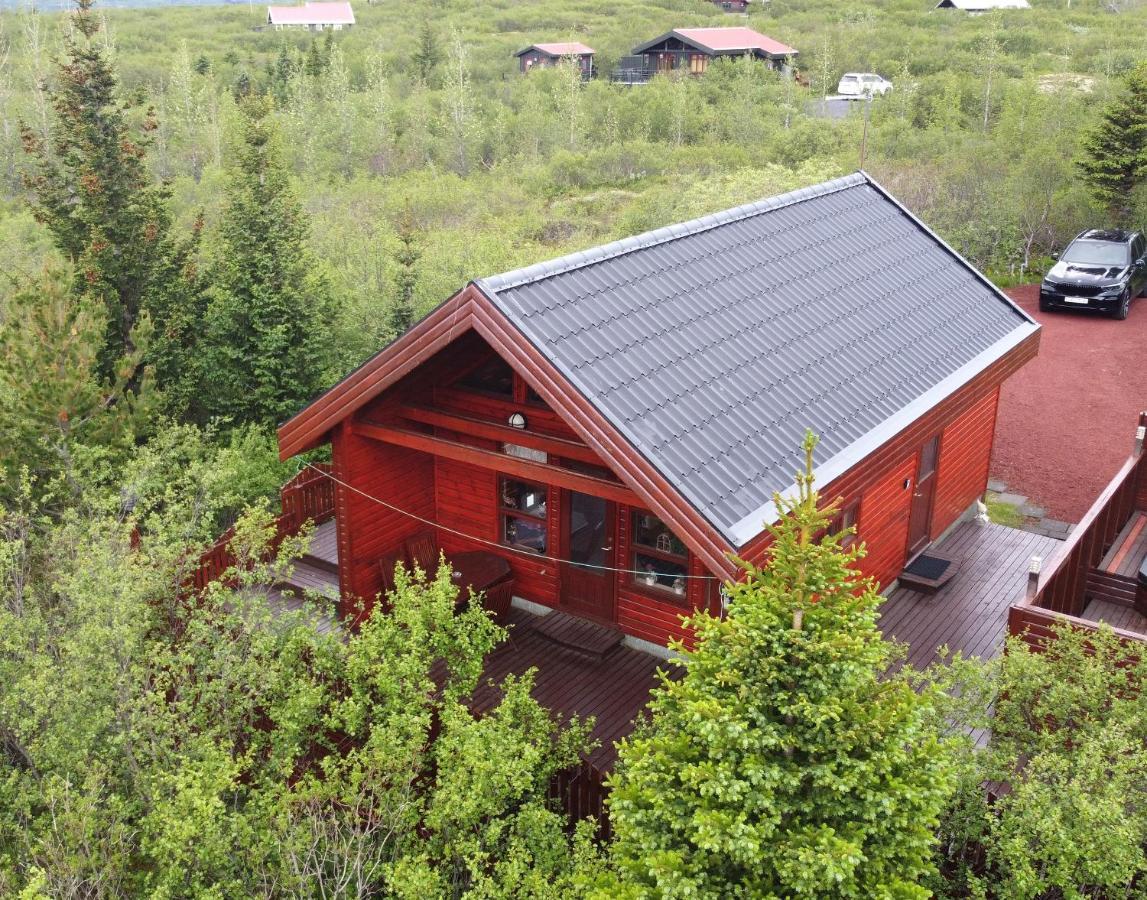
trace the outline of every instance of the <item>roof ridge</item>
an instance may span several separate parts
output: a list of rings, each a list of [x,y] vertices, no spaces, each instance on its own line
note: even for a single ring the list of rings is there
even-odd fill
[[[865,172],[859,171],[841,177],[677,224],[673,224],[551,260],[542,262],[501,274],[478,279],[473,283],[489,295],[528,284],[621,256],[637,250],[641,250],[700,233],[863,184],[871,184],[872,180]]]

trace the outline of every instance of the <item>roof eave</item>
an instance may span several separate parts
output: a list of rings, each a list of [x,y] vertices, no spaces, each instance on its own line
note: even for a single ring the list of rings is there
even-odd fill
[[[1006,356],[1040,331],[1040,326],[1032,320],[1021,324],[1010,333],[986,349],[892,416],[813,470],[817,484],[827,485],[861,462],[876,450],[957,391],[994,363]],[[726,536],[739,550],[762,533],[766,526],[775,522],[779,516],[775,500],[770,500],[724,531]],[[795,484],[780,494],[786,500],[796,496]]]

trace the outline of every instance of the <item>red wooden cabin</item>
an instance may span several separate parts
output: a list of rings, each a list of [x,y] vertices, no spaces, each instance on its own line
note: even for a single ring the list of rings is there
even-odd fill
[[[720,582],[737,574],[730,553],[758,560],[766,548],[764,524],[774,518],[773,493],[791,490],[806,428],[822,435],[815,462],[822,496],[843,499],[843,518],[869,546],[863,568],[885,584],[985,492],[1000,383],[1038,351],[1038,325],[866,175],[858,174],[492,278],[474,281],[279,428],[282,458],[331,443],[340,585],[345,610],[353,597],[369,602],[382,588],[379,561],[412,535],[430,530],[445,554],[486,549],[510,561],[519,608],[547,607],[620,629],[634,646],[652,649],[683,633],[679,617],[698,606],[721,611]]]

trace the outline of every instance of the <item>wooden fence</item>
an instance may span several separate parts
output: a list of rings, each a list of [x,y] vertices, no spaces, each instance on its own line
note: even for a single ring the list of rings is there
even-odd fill
[[[334,482],[323,473],[330,473],[327,464],[316,464],[317,471],[308,467],[302,470],[280,488],[281,513],[275,519],[276,532],[272,545],[276,547],[285,537],[296,534],[308,519],[318,524],[331,518],[334,513]],[[221,577],[225,571],[236,563],[229,544],[234,536],[234,528],[228,528],[213,545],[203,552],[187,580],[188,586],[199,592]]]
[[[1144,436],[1147,431],[1147,411],[1140,414],[1133,452],[1060,548],[1030,576],[1027,597],[1009,609],[1008,634],[1022,636],[1031,645],[1037,647],[1052,635],[1055,623],[1066,623],[1082,629],[1095,630],[1096,623],[1080,618],[1087,604],[1087,586],[1089,574],[1097,567],[1134,512],[1147,507],[1147,455],[1144,451]],[[1128,640],[1147,642],[1147,635],[1115,628],[1116,633]]]

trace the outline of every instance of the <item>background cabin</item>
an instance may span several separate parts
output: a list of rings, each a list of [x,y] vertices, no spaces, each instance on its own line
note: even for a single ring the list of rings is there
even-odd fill
[[[615,80],[626,81],[648,80],[653,74],[680,71],[695,75],[703,75],[712,59],[723,56],[737,57],[748,56],[763,61],[769,68],[780,71],[786,70],[798,53],[795,49],[746,27],[678,28],[634,48],[631,55],[622,59]]]
[[[749,6],[749,0],[712,0],[713,3],[724,11],[732,13],[745,13]]]
[[[974,15],[1001,9],[1030,9],[1029,0],[941,0],[936,5],[936,9],[957,9]]]
[[[267,24],[277,30],[285,28],[304,28],[312,31],[331,30],[339,30],[356,24],[350,2],[308,2],[300,6],[268,6]]]
[[[566,42],[564,43],[552,43],[534,44],[519,51],[514,55],[518,58],[520,72],[525,73],[535,68],[547,68],[555,66],[563,59],[569,59],[575,62],[581,72],[583,80],[587,80],[594,75],[594,50],[584,44],[576,42]]]

